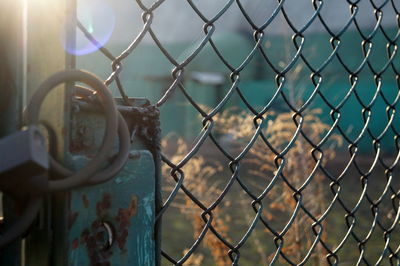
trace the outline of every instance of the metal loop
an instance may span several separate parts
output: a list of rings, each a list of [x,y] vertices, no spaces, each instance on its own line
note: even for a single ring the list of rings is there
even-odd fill
[[[48,190],[52,191],[69,189],[86,183],[95,173],[99,171],[108,159],[116,138],[118,125],[117,112],[115,104],[111,93],[101,80],[92,74],[79,70],[64,70],[53,75],[41,84],[33,96],[28,106],[25,111],[28,125],[39,123],[39,114],[41,105],[49,92],[62,83],[71,82],[83,82],[92,88],[96,91],[105,112],[106,123],[105,134],[101,146],[98,151],[85,167],[75,173],[73,173],[55,160],[54,158],[50,158],[51,169],[66,178],[59,180],[50,180]]]

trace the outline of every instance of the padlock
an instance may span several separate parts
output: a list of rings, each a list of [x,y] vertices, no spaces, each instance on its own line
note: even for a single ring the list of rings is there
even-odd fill
[[[0,140],[0,191],[17,199],[22,198],[28,194],[40,194],[47,189],[47,172],[49,168],[49,158],[44,137],[36,126],[29,126],[22,130],[6,137]]]

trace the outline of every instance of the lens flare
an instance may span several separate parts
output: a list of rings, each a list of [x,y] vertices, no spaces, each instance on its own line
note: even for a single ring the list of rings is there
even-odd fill
[[[77,20],[81,23],[88,33],[90,33],[96,41],[95,43],[88,39],[80,29],[76,28],[76,41],[72,42],[66,38],[67,23],[64,23],[60,39],[65,50],[69,53],[75,55],[83,55],[95,52],[106,44],[109,40],[114,30],[116,17],[112,7],[108,4],[106,0],[88,0],[80,2],[77,9]]]

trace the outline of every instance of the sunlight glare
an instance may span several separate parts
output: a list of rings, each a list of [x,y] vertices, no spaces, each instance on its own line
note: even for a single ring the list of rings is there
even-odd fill
[[[61,42],[65,50],[69,53],[75,55],[83,55],[95,52],[106,44],[109,40],[114,30],[116,17],[112,7],[108,4],[107,0],[87,0],[78,2],[77,15],[77,19],[94,38],[97,42],[97,45],[91,42],[78,27],[76,30],[76,42],[73,44],[67,41],[66,32],[67,24],[63,24],[63,29],[61,33]]]

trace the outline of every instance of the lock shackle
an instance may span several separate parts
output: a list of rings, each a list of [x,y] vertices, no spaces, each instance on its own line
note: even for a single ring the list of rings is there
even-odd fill
[[[27,206],[26,206],[21,215],[13,225],[9,228],[2,234],[0,236],[0,249],[1,249],[15,240],[26,232],[29,228],[37,216],[41,206],[42,202],[42,198],[35,196],[31,196],[28,200]]]
[[[124,166],[129,157],[131,145],[132,145],[130,134],[127,124],[120,112],[117,112],[118,118],[118,129],[119,149],[115,157],[112,161],[110,165],[106,166],[106,168],[98,172],[89,179],[86,183],[86,185],[93,185],[105,182],[109,180],[115,176]],[[95,91],[89,88],[83,86],[75,85],[75,94],[83,98],[91,98],[92,96],[96,96]]]
[[[54,88],[63,83],[70,82],[81,82],[89,86],[96,91],[101,103],[105,115],[106,123],[105,131],[102,143],[99,149],[92,159],[81,169],[74,173],[65,167],[50,156],[50,168],[56,173],[67,178],[56,180],[49,180],[48,190],[53,191],[64,190],[76,187],[84,184],[95,174],[100,170],[108,159],[117,136],[118,120],[118,112],[112,94],[106,85],[97,77],[93,74],[80,70],[65,70],[56,73],[43,82],[35,92],[25,111],[26,121],[28,125],[34,124],[39,124],[39,116],[40,108],[45,98]]]

